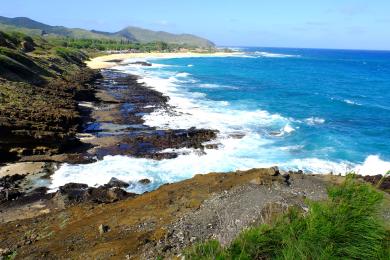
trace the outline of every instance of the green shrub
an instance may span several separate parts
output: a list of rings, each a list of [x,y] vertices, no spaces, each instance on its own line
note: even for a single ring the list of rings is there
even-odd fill
[[[185,253],[188,259],[390,259],[389,232],[385,230],[384,226],[378,215],[383,198],[383,194],[377,191],[371,185],[357,181],[352,176],[348,176],[342,185],[333,187],[328,190],[329,197],[327,201],[317,202],[309,202],[309,212],[305,215],[295,209],[291,209],[287,214],[281,217],[271,226],[264,225],[243,231],[228,248],[222,249],[217,241],[212,241],[196,245]]]

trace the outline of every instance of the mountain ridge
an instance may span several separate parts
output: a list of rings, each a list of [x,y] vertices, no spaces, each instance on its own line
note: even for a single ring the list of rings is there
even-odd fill
[[[26,17],[18,17],[12,18],[0,16],[0,29],[8,31],[13,30],[20,30],[25,33],[31,35],[48,35],[60,37],[82,38],[93,39],[102,39],[125,40],[143,43],[162,41],[168,43],[210,48],[215,46],[215,44],[209,40],[192,34],[183,33],[181,34],[176,34],[163,31],[155,31],[134,26],[128,26],[116,32],[108,32],[96,30],[88,30],[80,28],[69,28],[62,26],[53,26],[36,21]]]

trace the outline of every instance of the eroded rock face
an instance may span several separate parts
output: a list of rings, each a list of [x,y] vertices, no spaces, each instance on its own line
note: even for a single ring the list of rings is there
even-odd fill
[[[74,75],[69,79],[53,79],[39,86],[34,85],[22,82],[1,82],[0,96],[2,96],[0,110],[0,162],[5,162],[19,159],[26,156],[45,155],[49,156],[55,154],[63,152],[71,148],[77,147],[80,143],[76,137],[76,134],[82,122],[76,100],[81,93],[88,92],[88,95],[84,94],[82,96],[93,96],[93,88],[87,84],[97,77],[97,73],[86,69],[80,69],[79,75]]]

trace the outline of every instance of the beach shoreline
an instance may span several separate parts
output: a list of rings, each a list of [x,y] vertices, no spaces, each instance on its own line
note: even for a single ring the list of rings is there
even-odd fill
[[[116,66],[121,62],[128,59],[143,59],[164,58],[179,58],[202,57],[227,57],[241,55],[244,53],[240,52],[220,52],[208,53],[186,52],[171,52],[167,53],[159,52],[151,52],[149,53],[123,53],[109,54],[93,58],[86,62],[87,66],[92,69],[107,69]]]

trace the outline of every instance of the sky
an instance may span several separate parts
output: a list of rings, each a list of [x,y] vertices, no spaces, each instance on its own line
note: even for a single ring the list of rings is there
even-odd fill
[[[143,27],[149,29],[166,31],[174,33],[192,33],[206,38],[221,46],[297,47],[308,48],[366,49],[381,50],[390,50],[390,0],[258,0],[165,0],[161,1],[153,0],[70,0],[64,1],[42,0],[0,0],[0,16],[15,17],[24,16],[47,24],[115,32],[129,25]]]

